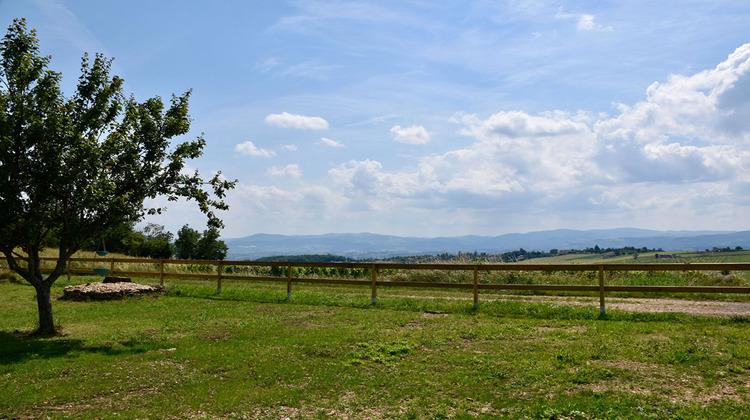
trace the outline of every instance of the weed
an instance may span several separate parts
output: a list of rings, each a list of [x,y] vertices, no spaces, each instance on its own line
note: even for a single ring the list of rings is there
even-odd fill
[[[413,346],[406,342],[393,342],[385,344],[357,343],[357,349],[350,356],[354,359],[349,363],[358,364],[362,361],[371,361],[377,363],[385,364],[395,362],[410,352]]]

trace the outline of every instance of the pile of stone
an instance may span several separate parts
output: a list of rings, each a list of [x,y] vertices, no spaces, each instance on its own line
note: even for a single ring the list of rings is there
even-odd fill
[[[152,286],[133,283],[129,278],[119,277],[106,277],[102,283],[88,283],[84,285],[72,286],[66,286],[63,291],[63,295],[61,299],[81,301],[90,300],[105,300],[120,299],[126,296],[131,296],[145,294],[158,293],[162,291],[162,286]]]

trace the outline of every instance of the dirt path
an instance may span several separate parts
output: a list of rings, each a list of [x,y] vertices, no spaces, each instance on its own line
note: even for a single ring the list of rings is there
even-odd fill
[[[605,301],[607,310],[618,310],[638,312],[678,312],[692,315],[725,317],[738,316],[750,316],[750,301],[745,302],[723,301],[691,300],[667,298],[621,298],[607,297]],[[503,295],[480,295],[479,302],[486,301],[508,301],[583,306],[599,308],[599,297],[571,296],[525,296]],[[455,297],[432,297],[399,295],[389,294],[389,297],[447,299],[466,299]]]
[[[712,301],[703,301],[663,298],[606,298],[605,303],[608,310],[614,309],[618,310],[644,312],[678,312],[693,315],[730,317],[728,316],[750,316],[750,302]],[[555,304],[590,306],[599,307],[599,298],[577,297],[535,296],[522,296],[524,297],[501,298],[501,300],[508,300],[550,303]]]

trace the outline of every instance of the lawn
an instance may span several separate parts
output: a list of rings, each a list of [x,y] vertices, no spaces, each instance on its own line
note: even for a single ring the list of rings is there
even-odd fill
[[[484,301],[473,311],[470,295],[442,293],[437,300],[419,296],[397,297],[382,293],[373,307],[366,288],[299,286],[289,300],[284,285],[276,284],[226,288],[219,296],[212,282],[169,286],[165,295],[104,302],[53,301],[53,308],[64,335],[40,340],[23,334],[34,327],[36,312],[33,287],[6,280],[0,281],[0,418],[498,418],[750,418],[750,318],[716,318],[609,311],[605,318],[598,317],[598,307],[558,306],[509,301]],[[53,287],[53,294],[61,295],[64,279]],[[74,277],[74,283],[94,280]]]

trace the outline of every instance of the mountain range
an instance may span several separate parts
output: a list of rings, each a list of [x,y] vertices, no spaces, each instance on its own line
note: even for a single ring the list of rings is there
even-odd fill
[[[332,254],[355,258],[380,258],[396,256],[466,252],[501,253],[520,249],[546,251],[553,249],[583,249],[596,246],[603,248],[639,247],[660,248],[666,251],[691,251],[725,247],[750,249],[750,231],[663,231],[632,228],[618,228],[614,229],[578,230],[565,229],[524,233],[516,233],[497,236],[419,237],[406,237],[366,233],[346,233],[315,235],[293,235],[257,234],[241,238],[223,239],[229,248],[227,258],[233,260],[254,259],[268,256],[314,254]]]

